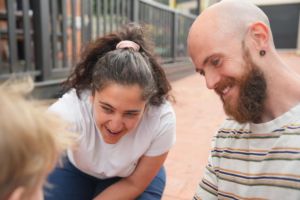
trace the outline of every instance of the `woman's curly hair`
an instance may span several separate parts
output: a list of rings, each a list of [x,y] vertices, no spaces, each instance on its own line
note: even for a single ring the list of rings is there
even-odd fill
[[[76,89],[76,92],[79,99],[82,92],[86,90],[90,90],[94,96],[95,91],[99,91],[109,84],[115,83],[122,85],[139,85],[142,90],[142,99],[146,101],[149,105],[159,106],[166,100],[174,100],[174,97],[170,94],[171,86],[167,79],[164,71],[159,61],[159,57],[154,51],[154,46],[151,40],[146,37],[147,29],[142,25],[134,23],[131,23],[124,25],[120,31],[101,37],[90,43],[86,46],[82,54],[81,59],[75,67],[75,69],[68,78],[62,85],[67,85],[67,91],[73,88]],[[140,46],[140,50],[137,52],[131,49],[116,49],[116,45],[123,40],[129,40],[134,42]]]

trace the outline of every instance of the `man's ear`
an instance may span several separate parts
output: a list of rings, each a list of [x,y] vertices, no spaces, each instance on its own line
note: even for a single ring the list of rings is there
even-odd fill
[[[17,187],[9,197],[8,200],[21,200],[24,192],[25,190],[25,188],[23,187],[18,187],[18,189]]]
[[[250,32],[256,49],[260,50],[265,49],[267,48],[269,44],[270,32],[268,28],[264,23],[260,22],[256,22],[252,24],[250,28]]]

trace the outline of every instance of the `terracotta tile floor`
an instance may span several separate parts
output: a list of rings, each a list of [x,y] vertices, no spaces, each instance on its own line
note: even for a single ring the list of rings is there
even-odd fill
[[[219,127],[223,122],[225,118],[221,103],[218,96],[214,92],[207,89],[204,78],[195,73],[185,78],[172,83],[173,91],[178,103],[173,106],[177,117],[177,141],[175,145],[171,150],[165,164],[167,176],[167,183],[162,200],[191,200],[198,185],[204,171],[210,150],[212,137]],[[300,57],[290,52],[278,52],[284,62],[299,74],[300,74]]]

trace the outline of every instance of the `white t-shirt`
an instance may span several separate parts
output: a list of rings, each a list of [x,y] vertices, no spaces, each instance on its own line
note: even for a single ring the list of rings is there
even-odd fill
[[[174,112],[169,102],[166,102],[159,106],[148,106],[147,110],[142,116],[136,127],[125,135],[115,144],[109,144],[105,143],[100,132],[95,123],[92,111],[94,106],[89,102],[90,91],[86,91],[82,93],[81,100],[76,96],[76,92],[73,88],[49,108],[48,111],[52,111],[61,115],[63,119],[73,124],[70,130],[80,134],[78,141],[79,146],[76,151],[68,150],[68,156],[72,164],[82,171],[97,178],[102,179],[113,177],[127,177],[134,171],[140,157],[144,155],[149,156],[159,156],[169,151],[176,141],[175,128],[176,121]]]

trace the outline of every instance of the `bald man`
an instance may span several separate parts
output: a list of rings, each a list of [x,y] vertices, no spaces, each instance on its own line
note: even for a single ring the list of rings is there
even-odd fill
[[[289,200],[300,199],[300,76],[293,71],[281,60],[276,52],[268,19],[266,15],[257,7],[250,3],[243,0],[226,0],[207,8],[196,20],[189,31],[188,46],[190,55],[195,65],[196,71],[205,78],[207,87],[217,93],[223,103],[224,110],[228,117],[218,131],[212,144],[212,149],[204,175],[196,191],[194,200],[229,199],[256,199]]]

